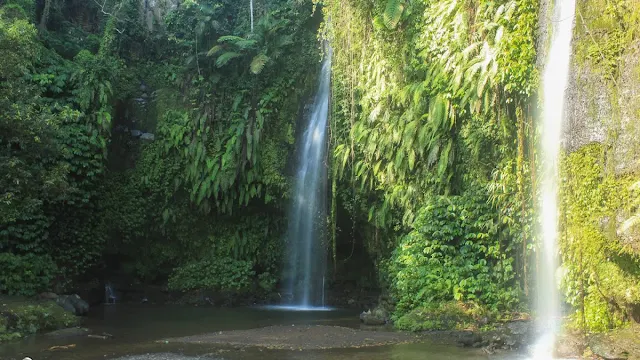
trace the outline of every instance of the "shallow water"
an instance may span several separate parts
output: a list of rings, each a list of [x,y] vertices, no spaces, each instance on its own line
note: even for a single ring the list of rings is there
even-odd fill
[[[418,344],[386,346],[367,348],[301,351],[269,350],[230,348],[226,349],[213,345],[166,344],[156,341],[164,338],[194,335],[218,331],[248,329],[273,325],[315,324],[359,327],[357,313],[342,310],[313,312],[270,310],[257,308],[223,309],[204,307],[133,305],[120,304],[93,308],[83,325],[95,334],[108,333],[114,337],[106,340],[83,337],[53,338],[43,335],[34,336],[22,341],[0,345],[0,360],[21,360],[28,355],[34,360],[83,360],[112,359],[128,355],[167,353],[201,356],[208,355],[205,359],[245,359],[274,360],[278,359],[331,360],[435,359],[451,360],[460,359],[514,359],[514,355],[489,356],[480,350],[462,349],[457,347],[424,343]],[[52,346],[66,346],[72,344],[76,346],[67,350],[49,351]]]

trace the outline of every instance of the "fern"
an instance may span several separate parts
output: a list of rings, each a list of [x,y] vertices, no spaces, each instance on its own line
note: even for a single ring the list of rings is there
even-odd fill
[[[390,29],[395,29],[399,22],[404,11],[405,5],[403,0],[388,0],[383,17],[383,21],[386,27]]]
[[[269,60],[269,57],[264,54],[265,53],[260,53],[254,57],[250,65],[250,69],[252,73],[257,75],[257,74],[261,73],[265,66]]]

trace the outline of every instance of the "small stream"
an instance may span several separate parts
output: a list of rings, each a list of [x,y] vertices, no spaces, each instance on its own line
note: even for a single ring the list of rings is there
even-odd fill
[[[416,359],[452,360],[459,359],[514,359],[515,355],[490,356],[478,349],[464,349],[453,346],[439,345],[426,343],[365,348],[299,351],[228,348],[212,345],[163,344],[160,339],[221,331],[250,329],[274,325],[333,325],[360,328],[357,314],[352,311],[293,312],[252,308],[226,309],[182,306],[117,304],[93,308],[82,326],[90,329],[93,334],[109,333],[114,337],[109,339],[97,339],[84,336],[63,338],[38,335],[17,342],[0,345],[0,360],[21,360],[27,356],[35,360],[81,360],[113,359],[128,355],[168,353],[196,356],[209,356],[201,359],[242,359],[253,360],[299,359],[310,360],[319,359],[334,360],[347,359],[351,360]],[[61,350],[49,350],[52,346],[76,345],[70,348]]]

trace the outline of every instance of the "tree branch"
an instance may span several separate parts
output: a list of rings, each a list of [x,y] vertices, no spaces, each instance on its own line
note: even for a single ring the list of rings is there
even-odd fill
[[[100,8],[100,10],[103,14],[114,18],[119,21],[130,22],[129,20],[125,19],[121,19],[117,17],[117,13],[121,8],[121,2],[119,5],[116,1],[116,3],[113,7],[113,8],[112,12],[108,12],[104,10],[107,4],[107,0],[103,0],[102,4],[97,0],[93,0]],[[114,29],[120,34],[124,33],[125,29],[120,30],[116,26]]]

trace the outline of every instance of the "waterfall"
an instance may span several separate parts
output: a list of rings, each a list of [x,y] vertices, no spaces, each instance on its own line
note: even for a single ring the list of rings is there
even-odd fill
[[[254,5],[253,0],[250,0],[250,9],[251,27],[251,31],[253,34],[254,30]]]
[[[116,298],[115,293],[111,285],[109,284],[105,284],[105,304],[115,304],[116,302]]]
[[[537,276],[537,329],[541,335],[534,354],[536,359],[548,359],[552,357],[556,335],[560,328],[561,323],[560,302],[555,275],[558,264],[557,258],[558,218],[558,179],[559,175],[558,162],[560,152],[562,123],[564,119],[565,95],[570,68],[571,46],[575,13],[575,0],[557,0],[555,4],[551,43],[543,74],[543,104],[542,135],[540,150],[542,159],[541,200],[539,211],[542,244],[539,259],[539,268]]]
[[[288,231],[289,255],[285,270],[285,276],[289,293],[293,296],[294,306],[304,309],[311,309],[322,305],[324,293],[324,274],[326,266],[326,247],[324,243],[326,232],[326,188],[327,174],[325,162],[327,154],[327,143],[326,139],[329,102],[331,67],[331,50],[328,46],[319,79],[319,84],[313,105],[300,146],[295,188],[292,200]]]

